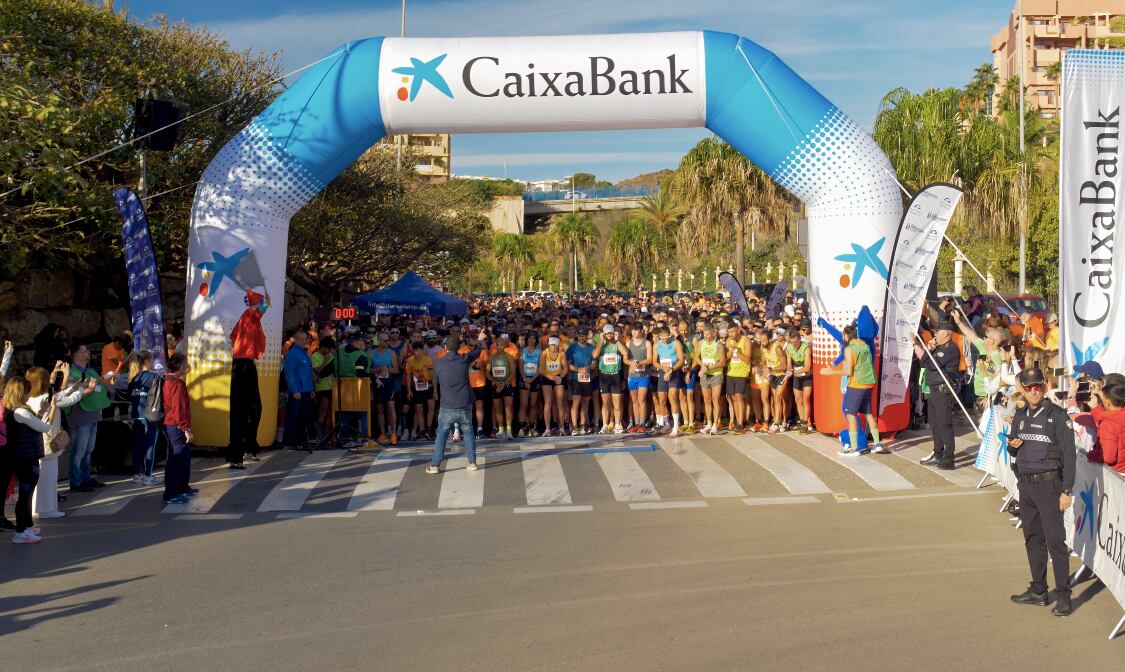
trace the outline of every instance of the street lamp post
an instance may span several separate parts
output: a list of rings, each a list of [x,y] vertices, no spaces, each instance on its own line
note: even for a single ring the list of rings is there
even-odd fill
[[[1025,118],[1024,110],[1025,100],[1024,81],[1025,59],[1025,46],[1023,0],[1019,0],[1019,23],[1019,148],[1021,157],[1020,170],[1020,176],[1022,195],[1022,201],[1019,209],[1020,221],[1019,260],[1019,290],[1021,295],[1026,293],[1026,240],[1027,234],[1026,209],[1026,175],[1024,158],[1025,146]]]

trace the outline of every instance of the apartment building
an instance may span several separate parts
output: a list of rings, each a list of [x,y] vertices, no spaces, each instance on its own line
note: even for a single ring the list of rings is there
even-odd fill
[[[450,178],[451,160],[451,134],[413,134],[388,136],[382,141],[387,144],[408,147],[419,155],[416,171],[419,176],[432,183],[442,183]]]
[[[1059,75],[1051,65],[1060,62],[1064,51],[1073,48],[1117,48],[1125,46],[1125,25],[1118,25],[1114,30],[1115,18],[1125,16],[1125,0],[1017,0],[1006,25],[991,38],[991,49],[999,85],[994,93],[990,110],[995,110],[1005,82],[1011,77],[1018,76],[1020,65],[1020,24],[1023,23],[1024,79],[1028,103],[1045,118],[1056,117],[1059,111]]]

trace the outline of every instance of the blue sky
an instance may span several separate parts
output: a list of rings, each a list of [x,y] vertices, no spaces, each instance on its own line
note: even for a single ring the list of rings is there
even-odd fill
[[[963,86],[976,66],[991,59],[988,39],[1003,26],[1014,0],[665,0],[408,0],[407,36],[476,36],[541,35],[709,29],[738,33],[777,53],[797,72],[865,128],[870,128],[884,93],[900,85],[918,91],[931,87]],[[280,52],[287,70],[310,63],[345,41],[378,35],[399,35],[401,0],[171,0],[134,0],[126,3],[135,17],[146,18],[159,12],[224,34],[235,48]],[[501,176],[507,159],[509,176],[527,179],[557,178],[581,170],[615,181],[648,171],[674,167],[685,151],[708,133],[704,128],[623,132],[456,135],[453,141],[454,173]]]

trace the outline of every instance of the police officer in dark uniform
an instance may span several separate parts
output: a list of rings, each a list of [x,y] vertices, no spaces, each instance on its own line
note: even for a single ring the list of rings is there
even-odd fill
[[[1069,554],[1065,539],[1063,514],[1071,506],[1076,456],[1073,428],[1069,417],[1062,408],[1045,400],[1046,386],[1044,375],[1039,368],[1030,368],[1020,373],[1019,381],[1028,406],[1015,412],[1008,442],[1009,451],[1016,457],[1015,469],[1018,481],[1019,512],[1031,574],[1031,582],[1028,591],[1011,597],[1014,603],[1045,606],[1049,603],[1046,577],[1048,552],[1053,568],[1057,602],[1051,613],[1059,617],[1071,614]]]
[[[933,440],[933,454],[920,462],[924,465],[934,465],[943,470],[954,470],[954,453],[955,449],[954,420],[959,392],[959,381],[960,351],[951,340],[954,327],[950,321],[944,319],[937,324],[934,337],[927,343],[930,355],[919,345],[915,344],[915,354],[925,372],[925,381],[930,390],[927,406],[929,422]]]

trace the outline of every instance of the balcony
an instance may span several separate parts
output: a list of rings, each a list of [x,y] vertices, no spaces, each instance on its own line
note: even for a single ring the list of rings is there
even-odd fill
[[[1038,49],[1034,50],[1034,61],[1033,66],[1048,66],[1059,61],[1061,57],[1062,50],[1055,48],[1049,49]]]

